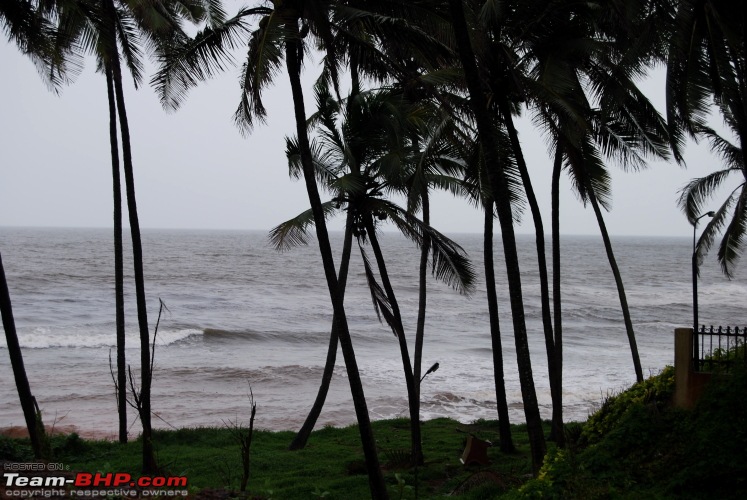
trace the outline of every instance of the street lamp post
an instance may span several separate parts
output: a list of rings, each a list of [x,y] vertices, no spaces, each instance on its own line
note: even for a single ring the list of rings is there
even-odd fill
[[[706,216],[711,217],[712,218],[716,213],[712,211],[710,211],[702,214],[693,221],[693,240],[692,263],[693,302],[693,343],[694,355],[697,356],[698,348],[698,340],[697,336],[699,320],[698,319],[698,295],[697,288],[698,262],[696,248],[696,231],[699,220]]]

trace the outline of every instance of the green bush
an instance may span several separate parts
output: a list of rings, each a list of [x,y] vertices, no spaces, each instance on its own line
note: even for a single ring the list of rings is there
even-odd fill
[[[645,405],[657,410],[661,410],[669,405],[674,391],[674,367],[668,366],[659,374],[634,385],[629,389],[618,394],[608,396],[598,411],[589,417],[583,429],[581,439],[584,444],[591,444],[598,442],[612,430],[616,427],[626,412],[637,405]]]

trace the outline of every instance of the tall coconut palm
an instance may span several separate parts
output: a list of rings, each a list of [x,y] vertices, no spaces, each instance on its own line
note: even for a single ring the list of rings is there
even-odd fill
[[[464,169],[463,161],[459,156],[459,148],[455,147],[457,130],[453,118],[441,109],[433,98],[424,93],[418,97],[416,92],[408,92],[406,87],[403,96],[409,101],[415,101],[415,106],[423,110],[424,116],[418,129],[408,134],[411,150],[410,173],[405,180],[404,193],[407,197],[407,208],[410,213],[416,213],[420,210],[422,223],[431,227],[430,208],[430,189],[440,189],[449,191],[456,196],[466,195],[468,191],[460,178]],[[415,332],[415,341],[413,357],[413,380],[415,392],[413,403],[417,406],[412,413],[420,415],[421,385],[425,377],[422,365],[426,326],[427,293],[429,265],[432,241],[426,232],[421,246],[418,279],[418,308]],[[414,461],[422,457],[413,455]]]
[[[368,471],[371,493],[374,498],[384,498],[388,496],[380,468],[363,389],[350,335],[342,296],[332,254],[323,207],[316,182],[314,164],[307,131],[304,95],[300,77],[304,54],[310,40],[316,42],[326,51],[326,56],[331,63],[337,60],[333,44],[333,27],[330,21],[331,2],[311,0],[274,1],[273,6],[242,9],[237,15],[223,23],[205,28],[191,42],[172,51],[154,82],[168,104],[176,107],[185,96],[188,88],[224,66],[229,59],[227,49],[238,44],[248,29],[244,18],[251,16],[260,16],[259,25],[249,34],[247,59],[242,70],[242,90],[241,101],[235,117],[236,124],[245,132],[249,132],[257,120],[263,120],[266,113],[262,100],[262,91],[270,84],[284,63],[291,86],[300,162],[310,204],[329,293],[352,394]],[[332,73],[336,65],[329,63]]]
[[[712,148],[725,162],[726,167],[700,179],[695,179],[683,188],[680,205],[692,224],[698,216],[702,204],[716,188],[732,173],[741,174],[739,185],[730,193],[707,227],[698,244],[696,258],[702,259],[715,240],[718,232],[725,227],[717,256],[723,272],[730,277],[740,254],[747,225],[744,208],[747,203],[743,180],[747,180],[747,161],[742,153],[747,145],[747,6],[742,3],[733,4],[728,2],[710,0],[702,1],[684,0],[679,2],[668,31],[669,39],[667,65],[667,114],[672,147],[676,160],[681,161],[685,136],[708,138]],[[712,104],[716,104],[724,121],[735,137],[736,145],[722,138],[705,124]]]
[[[113,72],[110,64],[106,64],[107,93],[109,106],[109,127],[112,168],[113,194],[115,284],[116,355],[117,371],[116,386],[119,422],[119,442],[123,444],[128,443],[127,431],[128,427],[127,416],[127,381],[125,345],[124,280],[122,217],[122,202],[119,151],[117,132],[117,117],[113,78]]]
[[[495,200],[502,234],[509,286],[509,292],[513,319],[519,376],[530,443],[533,473],[538,473],[543,461],[546,449],[546,445],[542,430],[530,359],[524,310],[520,271],[513,224],[513,219],[506,173],[497,154],[498,148],[495,130],[488,111],[486,92],[480,77],[461,0],[449,0],[449,4],[459,58],[463,68],[480,141],[485,161],[488,166],[488,175]]]
[[[555,152],[553,172],[553,205],[557,207],[559,176],[565,159],[573,185],[582,201],[591,204],[595,213],[617,288],[637,380],[642,381],[643,375],[626,296],[600,206],[609,209],[609,178],[601,158],[617,163],[627,170],[636,170],[646,167],[646,157],[668,159],[666,123],[636,85],[635,78],[643,73],[657,48],[658,36],[649,19],[635,9],[628,11],[612,9],[609,4],[579,4],[549,16],[554,21],[534,32],[528,44],[535,61],[531,74],[530,91],[537,121],[547,130]],[[617,17],[621,11],[627,16],[617,24],[607,21]],[[554,253],[559,257],[557,229],[554,233]],[[559,275],[556,279],[559,300]],[[555,269],[560,272],[559,259]],[[627,32],[620,25],[627,26]]]
[[[468,9],[469,22],[480,27],[471,32],[481,76],[488,86],[490,107],[503,126],[512,147],[517,169],[534,224],[540,294],[541,313],[553,409],[553,421],[551,439],[563,439],[562,423],[560,410],[562,405],[560,373],[556,365],[555,343],[550,303],[549,282],[546,260],[544,224],[512,115],[520,112],[526,91],[521,85],[529,58],[523,57],[524,48],[523,31],[527,25],[544,14],[533,7],[533,2],[523,2],[510,9],[489,9],[485,7],[478,12],[474,12],[481,8],[475,4],[475,10]]]
[[[318,392],[310,411],[300,429],[288,447],[292,451],[304,448],[314,428],[325,403],[334,371],[339,343],[338,322],[333,321],[323,373]],[[270,240],[277,251],[286,251],[296,246],[308,244],[308,230],[313,224],[313,215],[310,209],[296,217],[277,226],[270,231]],[[342,252],[338,277],[339,285],[344,298],[350,259],[352,251],[353,231],[353,211],[348,211],[344,232]],[[319,111],[312,117],[312,121],[333,122],[337,112],[329,103],[329,95],[321,86],[317,93]],[[288,157],[290,177],[298,179],[302,174],[298,147],[295,141],[287,140],[288,147],[286,153]],[[331,177],[325,174],[326,169],[315,157],[321,180],[325,184]],[[336,204],[326,203],[325,212],[331,213]],[[317,147],[312,147],[316,156],[318,151]],[[353,85],[355,94],[357,86]],[[333,124],[328,127],[334,129]]]
[[[433,16],[433,11],[421,4],[386,1],[372,3],[353,0],[336,4],[333,17],[340,27],[334,41],[337,52],[348,56],[353,92],[360,87],[361,75],[375,82],[391,85],[398,89],[408,101],[424,105],[429,98],[434,100],[434,84],[423,77],[422,70],[439,65],[436,61],[449,52],[432,34],[444,30],[437,27],[448,23]],[[429,184],[435,181],[442,188],[452,188],[458,185],[453,177],[430,173],[423,175],[436,164],[433,160],[434,144],[421,144],[416,129],[411,129],[408,138],[413,154],[421,159],[412,160],[412,173],[401,188],[408,199],[408,210],[415,212],[422,210],[422,220],[428,226],[430,221],[428,196]],[[419,406],[422,368],[422,354],[424,342],[427,292],[428,256],[430,252],[430,237],[426,234],[421,249],[419,276],[419,301],[412,366],[414,393],[411,403]],[[321,80],[327,85],[333,85],[330,71],[325,71]],[[421,455],[414,446],[413,461],[419,463]],[[441,168],[452,160],[442,157],[437,161]],[[414,442],[418,443],[419,428],[413,429]],[[436,140],[426,132],[425,142]],[[440,125],[435,128],[426,126],[430,131],[444,129]],[[442,140],[436,150],[443,148]],[[419,413],[419,407],[412,412]]]
[[[409,107],[401,97],[384,92],[353,94],[347,100],[338,126],[337,111],[340,107],[323,88],[318,93],[319,112],[311,119],[321,125],[319,140],[312,143],[317,174],[337,195],[327,206],[348,212],[348,223],[352,214],[353,234],[358,240],[376,311],[384,316],[399,342],[408,393],[408,405],[411,414],[412,460],[414,464],[422,464],[422,446],[420,436],[419,410],[415,379],[399,305],[387,271],[386,261],[377,234],[377,228],[381,221],[389,219],[407,236],[422,247],[427,237],[435,275],[464,292],[471,290],[474,276],[466,259],[457,245],[416,218],[409,212],[382,198],[385,191],[401,183],[407,176],[406,168],[412,159],[411,150],[402,140],[409,136],[406,129],[406,120],[401,111]],[[306,229],[298,223],[305,219],[300,216],[281,226],[283,230],[274,232],[289,235]],[[382,285],[378,283],[363,247],[366,242],[371,244]],[[291,143],[293,153],[297,152],[297,143]]]
[[[67,15],[67,11],[86,12],[87,7],[63,0],[46,2],[39,2],[35,9],[30,2],[21,0],[5,2],[0,9],[7,22],[9,36],[15,39],[24,52],[30,53],[34,58],[42,76],[54,91],[58,91],[61,80],[58,76],[65,76],[64,69],[72,65],[77,69],[82,58],[75,50],[79,48],[76,34],[70,32],[68,23],[70,19]],[[121,190],[119,178],[119,164],[116,121],[116,110],[111,65],[107,65],[105,71],[106,76],[110,118],[110,139],[113,168],[114,204],[115,285],[117,357],[117,369],[118,375],[116,379],[119,421],[119,441],[125,443],[127,439],[126,394],[126,378],[124,352],[124,315],[121,218]],[[53,20],[59,17],[65,25],[58,31],[52,23]],[[52,18],[42,17],[42,13]]]
[[[142,82],[142,45],[146,44],[157,49],[171,44],[173,40],[184,36],[180,24],[183,17],[196,23],[206,12],[199,0],[160,0],[153,2],[142,0],[57,0],[57,13],[61,30],[67,38],[74,41],[82,52],[93,54],[107,79],[110,120],[110,141],[112,152],[113,188],[115,200],[115,285],[117,328],[118,403],[120,418],[120,440],[126,440],[124,401],[126,387],[124,373],[124,322],[122,292],[121,214],[117,198],[121,192],[115,115],[120,128],[127,208],[131,234],[141,357],[141,381],[139,392],[135,397],[142,428],[143,456],[143,473],[154,473],[157,469],[152,440],[151,407],[151,389],[152,381],[149,330],[148,326],[143,264],[142,244],[136,198],[130,134],[123,87],[122,59],[131,74],[136,87]]]
[[[494,221],[496,216],[495,201],[491,194],[491,188],[487,178],[487,172],[482,153],[473,131],[469,130],[461,135],[462,156],[465,160],[465,183],[468,187],[469,197],[482,207],[484,215],[483,246],[483,258],[493,361],[494,381],[496,396],[496,406],[499,423],[500,450],[506,453],[514,452],[515,448],[512,437],[505,384],[502,346],[494,258]],[[505,134],[500,134],[498,138],[500,146],[499,153],[504,164],[511,165],[513,161],[513,156]],[[517,193],[512,200],[516,207],[521,207],[522,198]],[[515,193],[521,187],[517,185],[511,190]]]

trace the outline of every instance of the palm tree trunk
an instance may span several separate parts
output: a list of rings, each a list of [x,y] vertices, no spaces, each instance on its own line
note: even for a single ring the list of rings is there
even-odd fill
[[[152,380],[150,350],[150,339],[147,315],[144,279],[142,246],[135,191],[134,178],[129,128],[122,84],[122,73],[119,59],[116,55],[111,58],[114,85],[121,132],[127,204],[131,234],[138,322],[140,335],[141,363],[141,385],[139,399],[139,415],[142,423],[143,461],[142,469],[144,474],[151,474],[156,473],[158,469],[153,449],[151,415],[151,384]],[[114,9],[113,3],[109,8]],[[110,0],[106,3],[112,4]]]
[[[413,458],[423,460],[422,451],[422,430],[420,424],[421,387],[422,367],[422,356],[424,341],[425,323],[427,304],[427,291],[428,257],[431,244],[430,237],[424,234],[419,267],[419,292],[414,354],[414,362],[413,381],[415,388],[414,413],[418,415],[416,421],[419,449],[418,453],[413,453]],[[422,220],[425,225],[430,225],[430,213],[428,187],[424,182],[421,195],[422,205]],[[420,466],[420,462],[413,461]]]
[[[514,452],[515,448],[512,439],[505,386],[502,347],[497,296],[493,254],[493,209],[494,203],[492,199],[487,199],[485,203],[484,242],[484,264],[486,280],[486,287],[488,304],[493,361],[497,409],[499,424],[500,450],[504,452]]]
[[[119,442],[123,444],[127,443],[127,388],[125,346],[124,282],[121,185],[116,118],[117,120],[113,78],[111,64],[107,63],[105,68],[107,83],[107,92],[109,107],[110,141],[112,162],[113,196],[115,283],[115,309],[116,331],[117,361],[117,393],[119,428]]]
[[[562,151],[559,145],[556,151],[553,168],[551,194],[552,215],[551,213],[552,225],[553,292],[554,331],[555,375],[555,379],[558,385],[557,390],[557,401],[553,400],[553,411],[552,426],[556,440],[559,446],[565,446],[565,434],[562,429],[562,369],[563,364],[562,347],[563,343],[562,330],[561,273],[559,223],[559,187],[562,164]],[[556,421],[560,424],[556,430]]]
[[[550,390],[553,407],[553,418],[550,439],[562,441],[563,432],[562,413],[562,407],[558,413],[554,408],[562,405],[561,392],[561,382],[558,378],[558,371],[556,365],[555,343],[553,333],[552,317],[550,308],[549,289],[549,282],[547,270],[544,229],[540,209],[531,182],[519,139],[514,125],[508,100],[504,95],[498,98],[499,108],[508,132],[510,141],[516,158],[523,185],[530,207],[535,228],[535,236],[540,284],[542,317],[548,366]],[[562,417],[559,422],[556,417]]]
[[[402,320],[401,314],[395,294],[389,278],[384,258],[376,234],[371,214],[365,214],[364,219],[370,243],[376,259],[379,272],[395,321],[396,334],[400,348],[408,396],[408,404],[410,416],[411,438],[411,465],[423,465],[422,443],[420,434],[419,415],[418,407],[415,403],[416,397],[414,377]]]
[[[450,9],[459,56],[463,66],[472,106],[486,163],[489,167],[487,172],[495,198],[502,234],[508,281],[519,375],[532,459],[532,467],[534,474],[538,473],[542,465],[546,448],[533,378],[524,312],[520,270],[511,210],[508,186],[497,153],[497,142],[488,110],[484,91],[482,87],[470,41],[461,0],[449,0]]]
[[[9,290],[2,261],[2,257],[0,254],[0,312],[5,333],[7,346],[16,386],[35,458],[39,459],[46,458],[43,444],[45,432],[41,414],[37,412],[34,398],[31,391],[24,364],[21,350],[16,331]]]
[[[323,408],[333,375],[338,346],[339,334],[335,328],[336,324],[333,317],[333,327],[331,331],[327,355],[322,379],[318,393],[310,411],[301,428],[289,446],[290,452],[304,448]],[[338,281],[341,292],[344,298],[347,277],[352,247],[352,236],[353,212],[348,210]]]
[[[603,240],[608,259],[613,273],[616,284],[621,307],[632,356],[637,382],[643,382],[643,375],[638,350],[623,283],[616,261],[601,210],[598,203],[591,183],[587,183],[588,196],[594,210]]]
[[[300,75],[300,60],[302,53],[298,29],[298,18],[289,20],[288,27],[292,35],[286,42],[286,52],[285,57],[292,93],[297,133],[305,184],[315,222],[315,226],[326,279],[333,308],[334,320],[338,332],[341,349],[344,357],[358,424],[368,473],[370,490],[373,499],[387,499],[388,495],[380,467],[361,380],[350,335],[341,292],[337,278],[328,234],[321,201],[315,179],[312,157],[307,134],[305,108]]]

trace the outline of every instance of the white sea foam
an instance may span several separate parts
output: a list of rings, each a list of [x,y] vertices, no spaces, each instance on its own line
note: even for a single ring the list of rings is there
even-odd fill
[[[62,348],[87,348],[116,347],[116,341],[114,329],[110,332],[104,333],[82,327],[78,328],[62,327],[37,327],[30,330],[22,330],[18,332],[19,342],[22,348],[31,349]],[[202,331],[197,329],[181,329],[179,330],[167,330],[159,331],[156,340],[156,346],[167,346],[186,339],[192,336],[202,335]],[[130,331],[127,335],[127,347],[139,347],[139,339]],[[7,343],[4,335],[0,340],[0,349],[7,349]]]

